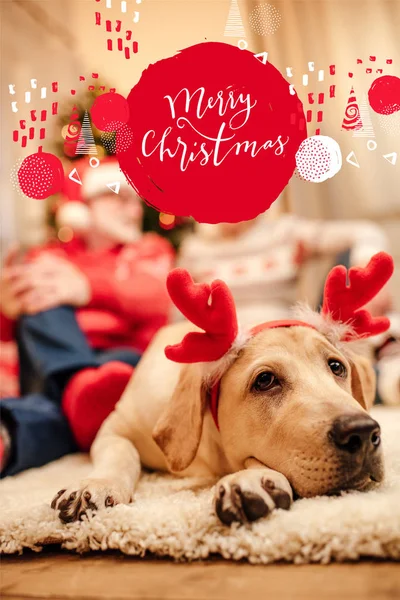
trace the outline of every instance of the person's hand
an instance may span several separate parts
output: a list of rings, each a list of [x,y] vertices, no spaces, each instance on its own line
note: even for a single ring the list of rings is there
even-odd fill
[[[22,295],[27,289],[27,282],[20,278],[24,271],[24,266],[20,264],[16,264],[19,252],[19,246],[15,245],[10,249],[5,258],[1,272],[0,283],[0,308],[2,313],[7,317],[14,320],[18,318],[22,310]]]
[[[88,279],[79,269],[67,260],[50,254],[43,253],[38,258],[26,265],[22,280],[28,285],[28,289],[24,292],[21,300],[22,304],[22,311],[32,315],[62,305],[69,305],[77,307],[84,306],[89,302],[91,293]]]

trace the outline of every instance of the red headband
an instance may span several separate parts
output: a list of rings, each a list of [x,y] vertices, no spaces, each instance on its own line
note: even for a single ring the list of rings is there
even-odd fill
[[[167,286],[171,299],[184,316],[204,331],[187,333],[179,344],[165,347],[165,355],[171,360],[181,363],[212,362],[219,360],[231,350],[237,337],[238,327],[235,305],[230,290],[223,281],[217,280],[209,284],[195,284],[187,270],[175,269],[168,275]],[[394,268],[392,257],[386,253],[381,252],[373,256],[366,268],[353,267],[348,270],[343,266],[334,267],[329,273],[325,284],[322,314],[332,321],[349,325],[350,331],[345,334],[343,341],[349,341],[359,338],[365,338],[382,333],[390,327],[390,320],[385,317],[374,317],[363,307],[375,297],[391,277]],[[317,328],[305,322],[293,320],[284,320],[263,323],[255,327],[249,332],[251,337],[268,328],[299,326]],[[220,379],[210,389],[210,409],[217,427],[219,422],[217,417]]]

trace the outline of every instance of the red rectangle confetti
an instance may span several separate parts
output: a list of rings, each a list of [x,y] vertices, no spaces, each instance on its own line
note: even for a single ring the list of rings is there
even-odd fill
[[[26,127],[26,121],[24,120],[20,120],[20,127],[21,129],[25,129]]]
[[[29,138],[30,140],[34,138],[34,127],[30,127],[29,130]]]
[[[366,71],[367,74],[371,74],[372,73],[372,69],[371,68],[367,68]]]
[[[121,20],[116,20],[116,24],[115,29],[116,32],[120,32],[121,31],[121,27],[122,23]]]
[[[117,41],[117,47],[119,51],[122,51],[123,49],[123,42],[122,38],[118,38]]]
[[[309,104],[314,104],[314,93],[308,93],[308,100]]]
[[[98,73],[92,73],[92,77],[93,79],[97,79],[98,77]]]
[[[312,121],[312,110],[307,110],[306,118],[308,123]]]
[[[93,85],[89,85],[88,87],[88,91],[93,91],[95,90],[95,86]]]
[[[376,61],[376,56],[371,56],[370,55],[369,60],[372,62]]]
[[[126,40],[129,41],[131,40],[132,36],[132,32],[133,31],[130,30],[126,31]]]
[[[330,98],[336,97],[335,96],[335,85],[331,85],[330,88]]]
[[[47,112],[46,110],[42,110],[41,113],[41,121],[46,121],[47,116]]]
[[[318,111],[317,116],[317,122],[322,122],[323,118],[323,111]]]
[[[53,104],[52,102],[52,115],[57,115],[58,113],[58,102],[54,102]]]
[[[330,74],[331,75],[335,75],[335,65],[331,65],[329,66]]]
[[[37,119],[36,114],[36,110],[31,110],[30,113],[31,117],[31,121],[35,122]]]
[[[134,41],[132,45],[132,49],[133,53],[137,53],[138,51],[138,42],[136,41]]]
[[[323,104],[324,102],[324,93],[319,93],[318,98],[318,104]]]
[[[101,25],[101,13],[97,12],[95,14],[95,25]]]
[[[363,60],[362,62],[362,59],[357,59],[357,64],[362,64]]]
[[[315,135],[320,135],[320,129],[318,128],[317,130],[316,128]]]
[[[19,141],[18,140],[19,133],[18,130],[14,130],[13,133],[13,141],[15,142]]]
[[[113,48],[112,41],[111,39],[107,39],[107,50],[112,51]]]
[[[125,58],[128,59],[130,58],[130,51],[129,47],[125,47],[124,51],[125,53]]]
[[[386,62],[386,64],[392,64],[393,60],[391,59],[387,59]]]
[[[40,131],[40,139],[44,139],[45,137],[45,130],[46,132],[45,128],[41,128]]]
[[[52,91],[54,92],[58,92],[58,82],[52,82]]]
[[[112,27],[111,20],[106,20],[106,30],[107,32],[111,32],[112,31]]]
[[[21,140],[21,145],[23,148],[26,147],[27,143],[27,137],[28,136],[24,135]]]

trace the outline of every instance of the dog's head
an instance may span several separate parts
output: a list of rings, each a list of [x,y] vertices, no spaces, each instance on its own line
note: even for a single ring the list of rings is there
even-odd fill
[[[315,327],[304,326],[299,322],[298,326],[261,327],[231,354],[231,360],[224,360],[222,372],[218,371],[218,399],[217,412],[214,416],[219,432],[222,449],[231,471],[243,469],[249,459],[254,458],[268,467],[283,473],[299,496],[309,496],[337,492],[343,489],[367,489],[383,479],[383,466],[379,424],[367,414],[375,396],[375,376],[369,361],[349,350],[349,344],[342,344],[329,330],[324,332]],[[157,425],[153,436],[164,452],[171,471],[180,471],[188,467],[196,454],[200,441],[204,416],[209,407],[210,393],[209,381],[204,375],[204,366],[198,363],[184,365],[179,382],[167,410]]]

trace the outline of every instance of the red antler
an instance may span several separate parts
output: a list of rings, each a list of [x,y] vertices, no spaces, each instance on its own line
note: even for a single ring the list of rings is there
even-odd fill
[[[392,257],[383,251],[373,256],[365,268],[355,267],[350,268],[348,272],[345,267],[341,266],[334,267],[328,275],[325,285],[322,313],[330,315],[334,321],[338,321],[350,324],[356,337],[368,337],[384,332],[390,327],[390,321],[385,317],[372,317],[368,311],[362,308],[376,296],[393,274],[394,267]],[[349,284],[347,286],[347,273]]]
[[[235,305],[229,289],[225,283],[219,280],[215,280],[210,284],[195,284],[187,271],[183,269],[174,269],[167,277],[167,287],[171,298],[176,306],[192,323],[204,330],[204,332],[189,332],[179,344],[165,347],[165,355],[171,360],[182,363],[207,362],[218,360],[229,350],[238,333],[238,328]]]

